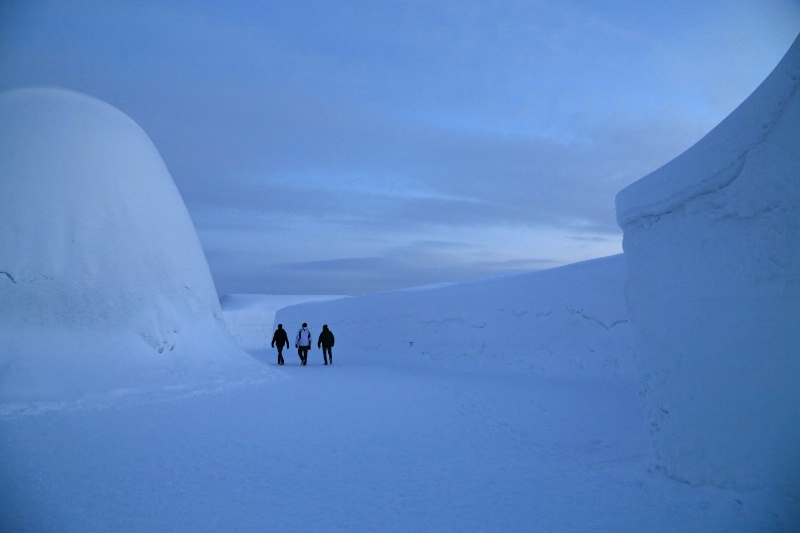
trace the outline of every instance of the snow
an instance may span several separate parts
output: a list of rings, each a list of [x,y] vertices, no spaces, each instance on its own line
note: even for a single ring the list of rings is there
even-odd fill
[[[373,357],[400,357],[404,359],[444,361],[477,369],[498,368],[525,369],[549,376],[612,377],[635,378],[628,332],[628,316],[624,295],[625,271],[623,257],[619,255],[566,266],[561,268],[435,288],[393,291],[320,303],[291,306],[278,311],[276,318],[292,336],[304,322],[308,324],[315,340],[326,323],[336,335],[348,339],[349,346]]]
[[[644,383],[643,392],[657,454],[657,465],[672,477],[697,485],[709,484],[747,489],[781,486],[789,495],[800,496],[800,209],[800,38],[761,86],[714,130],[676,159],[619,193],[617,200],[618,219],[624,231],[624,253],[628,267],[627,286],[635,348]]]
[[[236,345],[224,325],[219,304],[207,264],[186,208],[159,154],[146,134],[127,116],[107,104],[81,94],[58,89],[24,89],[0,95],[0,176],[3,193],[0,197],[0,333],[0,402],[55,402],[81,399],[91,395],[179,386],[201,379],[217,380],[222,372],[230,374],[255,372],[257,368]]]
[[[444,287],[401,291],[294,305],[274,312],[268,296],[241,295],[228,299],[227,311],[250,309],[251,319],[284,323],[291,336],[299,319],[308,321],[316,337],[325,322],[337,334],[333,366],[323,366],[321,352],[314,347],[305,368],[290,348],[283,367],[275,367],[275,350],[253,349],[253,358],[275,369],[274,379],[183,389],[170,395],[106,398],[105,405],[66,404],[59,410],[8,413],[0,419],[0,459],[4,478],[0,529],[18,531],[523,531],[790,531],[800,518],[796,502],[772,490],[751,491],[693,486],[673,480],[650,468],[654,457],[631,365],[623,292],[625,265],[620,255],[551,270]]]
[[[291,305],[313,301],[320,301],[340,298],[343,296],[321,295],[271,295],[229,294],[221,297],[220,302],[225,323],[239,346],[247,350],[261,350],[269,348],[272,341],[274,316],[279,309]]]
[[[0,530],[20,532],[327,531],[605,531],[702,532],[796,531],[800,523],[798,484],[798,295],[797,97],[798,44],[753,97],[688,153],[618,195],[618,216],[625,233],[625,254],[544,271],[357,297],[228,295],[219,303],[194,229],[166,168],[145,133],[122,113],[94,99],[60,90],[21,91],[0,96],[0,218],[0,370]],[[291,336],[306,321],[316,339],[324,323],[336,334],[332,365],[325,366],[315,345],[304,367],[290,348],[281,367],[268,343],[278,321]]]

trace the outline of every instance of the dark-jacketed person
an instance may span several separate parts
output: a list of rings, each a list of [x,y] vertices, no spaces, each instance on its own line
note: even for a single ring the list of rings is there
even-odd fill
[[[320,334],[318,340],[318,349],[322,347],[325,365],[332,364],[332,349],[335,341],[333,333],[329,329],[327,325],[323,325],[323,330]]]
[[[282,328],[282,324],[278,324],[277,328],[274,333],[271,344],[273,348],[277,346],[278,354],[278,365],[284,365],[284,359],[282,355],[282,351],[284,347],[288,348],[290,346],[288,338],[286,331]]]

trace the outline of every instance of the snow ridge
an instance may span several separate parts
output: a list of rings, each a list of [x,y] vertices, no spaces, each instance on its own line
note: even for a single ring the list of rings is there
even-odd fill
[[[797,39],[776,68],[775,73],[766,79],[747,99],[713,130],[685,152],[660,168],[620,191],[616,197],[618,226],[623,227],[636,223],[648,225],[647,219],[656,218],[680,208],[692,200],[728,186],[739,177],[746,164],[750,151],[762,144],[772,137],[777,124],[785,119],[800,87],[800,50]],[[775,143],[779,148],[787,151],[787,156],[797,158],[797,152],[790,147]]]

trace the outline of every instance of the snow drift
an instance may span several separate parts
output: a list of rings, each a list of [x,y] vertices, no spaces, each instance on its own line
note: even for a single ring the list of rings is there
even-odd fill
[[[324,323],[328,325],[337,337],[333,358],[351,362],[361,359],[412,358],[481,367],[520,369],[548,376],[633,377],[633,364],[630,349],[627,310],[624,297],[625,264],[619,255],[548,270],[486,279],[468,283],[376,293],[364,296],[290,306],[277,312],[275,322],[283,324],[292,341],[301,324],[308,322],[315,343]],[[315,345],[310,359],[322,359]]]
[[[777,484],[800,496],[800,218],[800,38],[757,90],[702,140],[674,160],[620,192],[617,197],[617,217],[624,234],[624,250],[628,273],[627,290],[635,349],[643,377],[643,391],[660,466],[672,477],[694,484],[712,484],[753,489]]]
[[[69,400],[95,393],[181,383],[215,373],[223,359],[227,370],[248,362],[247,355],[238,349],[226,330],[210,273],[189,215],[163,161],[147,135],[126,115],[99,100],[61,89],[27,89],[0,94],[0,177],[3,193],[0,197],[0,335],[1,401]]]

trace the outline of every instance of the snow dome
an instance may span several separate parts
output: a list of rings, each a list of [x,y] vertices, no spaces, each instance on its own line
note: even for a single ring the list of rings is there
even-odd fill
[[[100,391],[178,382],[211,372],[224,360],[249,357],[237,349],[224,325],[213,282],[195,230],[180,195],[156,148],[141,128],[125,114],[97,99],[61,89],[26,89],[0,94],[0,253],[0,363],[0,400],[61,400]]]
[[[635,348],[643,378],[643,396],[648,409],[660,467],[673,477],[691,483],[754,489],[781,484],[797,497],[800,491],[800,213],[800,38],[756,91],[704,138],[674,160],[620,192],[617,197],[617,218],[624,231],[624,249],[627,266],[627,293]]]

